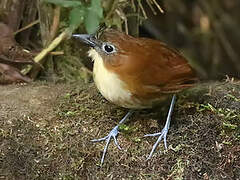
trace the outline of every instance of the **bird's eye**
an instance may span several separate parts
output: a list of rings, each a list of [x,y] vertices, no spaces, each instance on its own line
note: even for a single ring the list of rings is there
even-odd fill
[[[110,44],[103,44],[103,47],[102,47],[104,51],[108,54],[110,54],[116,51],[114,46]]]

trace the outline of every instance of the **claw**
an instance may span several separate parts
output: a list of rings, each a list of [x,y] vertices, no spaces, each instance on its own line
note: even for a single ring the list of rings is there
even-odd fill
[[[118,130],[119,126],[118,125],[114,127],[107,136],[104,137],[99,139],[94,139],[90,141],[95,142],[106,141],[106,144],[104,148],[103,153],[101,160],[101,165],[103,164],[104,160],[107,150],[108,146],[112,137],[114,140],[115,145],[121,150],[121,148],[117,140],[117,136],[119,132]]]
[[[121,149],[121,148],[117,140],[117,136],[119,132],[118,129],[120,124],[124,123],[129,116],[133,113],[133,111],[129,111],[125,116],[119,123],[119,124],[112,129],[108,135],[104,137],[99,139],[94,139],[90,141],[95,142],[106,141],[106,144],[104,148],[103,153],[101,160],[101,167],[104,161],[105,156],[107,152],[107,151],[111,138],[113,138],[115,144],[120,151]]]
[[[119,150],[122,150],[118,142],[116,137],[114,135],[113,139],[114,137],[114,142],[115,144]]]
[[[154,144],[152,149],[147,159],[148,161],[152,156],[159,143],[162,139],[163,137],[164,139],[165,150],[166,148],[167,150],[167,144],[166,137],[168,132],[168,128],[165,126],[160,133],[149,134],[145,135],[146,137],[153,136],[159,136],[155,144]]]
[[[173,95],[171,103],[168,114],[167,119],[167,120],[164,127],[161,132],[152,134],[148,134],[143,137],[146,137],[159,136],[156,142],[153,146],[151,151],[147,159],[148,161],[152,156],[159,143],[162,139],[163,138],[165,149],[167,149],[167,141],[166,139],[170,124],[172,112],[174,107],[176,97],[177,96]]]
[[[158,133],[151,134],[147,134],[143,136],[145,137],[149,137],[161,135],[161,132]]]
[[[105,137],[98,139],[89,140],[92,142],[100,142],[106,140],[108,136],[105,136]]]
[[[106,144],[104,148],[103,153],[101,160],[101,167],[104,161],[105,156],[107,151],[108,146],[110,142],[111,136],[109,136],[106,141]]]

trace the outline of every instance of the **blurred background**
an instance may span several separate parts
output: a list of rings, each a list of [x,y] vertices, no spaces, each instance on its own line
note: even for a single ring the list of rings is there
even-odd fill
[[[0,73],[2,77],[0,82],[13,82],[18,80],[26,76],[35,79],[45,79],[56,82],[61,81],[72,82],[82,80],[86,82],[91,81],[91,71],[92,63],[86,56],[87,48],[81,46],[80,44],[69,38],[71,33],[91,33],[97,30],[100,25],[116,28],[129,34],[136,37],[147,37],[158,39],[179,50],[189,61],[196,70],[202,79],[224,79],[226,76],[240,78],[240,0],[234,0],[134,0],[75,0],[71,1],[65,0],[1,0],[0,5],[0,25]],[[54,48],[41,58],[38,62],[42,67],[37,66],[29,67],[25,61],[29,59],[29,64],[45,49],[55,43],[54,38],[60,38],[60,43]],[[25,54],[26,50],[30,55],[26,58]],[[11,48],[16,46],[20,48]]]

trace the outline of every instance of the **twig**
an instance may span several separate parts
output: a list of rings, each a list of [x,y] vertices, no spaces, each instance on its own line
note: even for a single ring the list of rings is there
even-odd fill
[[[54,52],[50,52],[49,54],[54,55],[64,55],[64,52],[62,51],[52,51]]]
[[[53,21],[52,25],[50,29],[49,42],[53,40],[55,38],[57,31],[59,27],[60,19],[60,10],[61,10],[60,6],[56,6],[54,10],[54,14]]]
[[[33,26],[36,24],[38,24],[40,22],[39,19],[35,21],[34,21],[28,25],[20,29],[15,32],[14,31],[14,35],[15,35]]]
[[[145,19],[147,19],[147,16],[145,11],[142,5],[140,0],[138,0],[138,3],[141,10]]]
[[[134,12],[136,12],[136,7],[134,1],[135,0],[131,0],[131,5],[132,3],[131,7],[132,7]]]
[[[69,29],[67,29],[63,32],[49,44],[49,46],[41,51],[34,59],[35,62],[41,62],[41,61],[47,54],[58,46],[62,41],[63,40],[70,34]]]
[[[49,44],[49,46],[42,50],[34,59],[35,62],[40,63],[46,55],[58,46],[65,38],[69,36],[72,32],[68,27],[64,32],[63,32]],[[22,73],[26,75],[28,73],[29,73],[32,68],[32,66],[29,66],[27,67],[21,71]]]
[[[157,7],[161,13],[164,13],[164,11],[156,1],[157,0],[152,0]]]
[[[112,4],[110,11],[108,12],[105,18],[105,19],[109,19],[114,12],[116,8],[117,4],[118,6],[118,1],[114,1]]]
[[[125,31],[127,35],[128,33],[128,23],[126,15],[120,10],[122,9],[116,9],[116,13],[118,14],[120,18],[124,20],[125,27]]]
[[[147,0],[147,3],[154,15],[157,15],[157,13],[154,9],[150,0]]]

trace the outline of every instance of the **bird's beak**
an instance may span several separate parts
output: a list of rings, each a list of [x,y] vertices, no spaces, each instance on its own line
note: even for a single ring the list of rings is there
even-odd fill
[[[93,35],[83,34],[73,34],[72,36],[77,39],[78,39],[82,42],[94,48],[96,46],[97,46],[98,43],[97,42]]]

